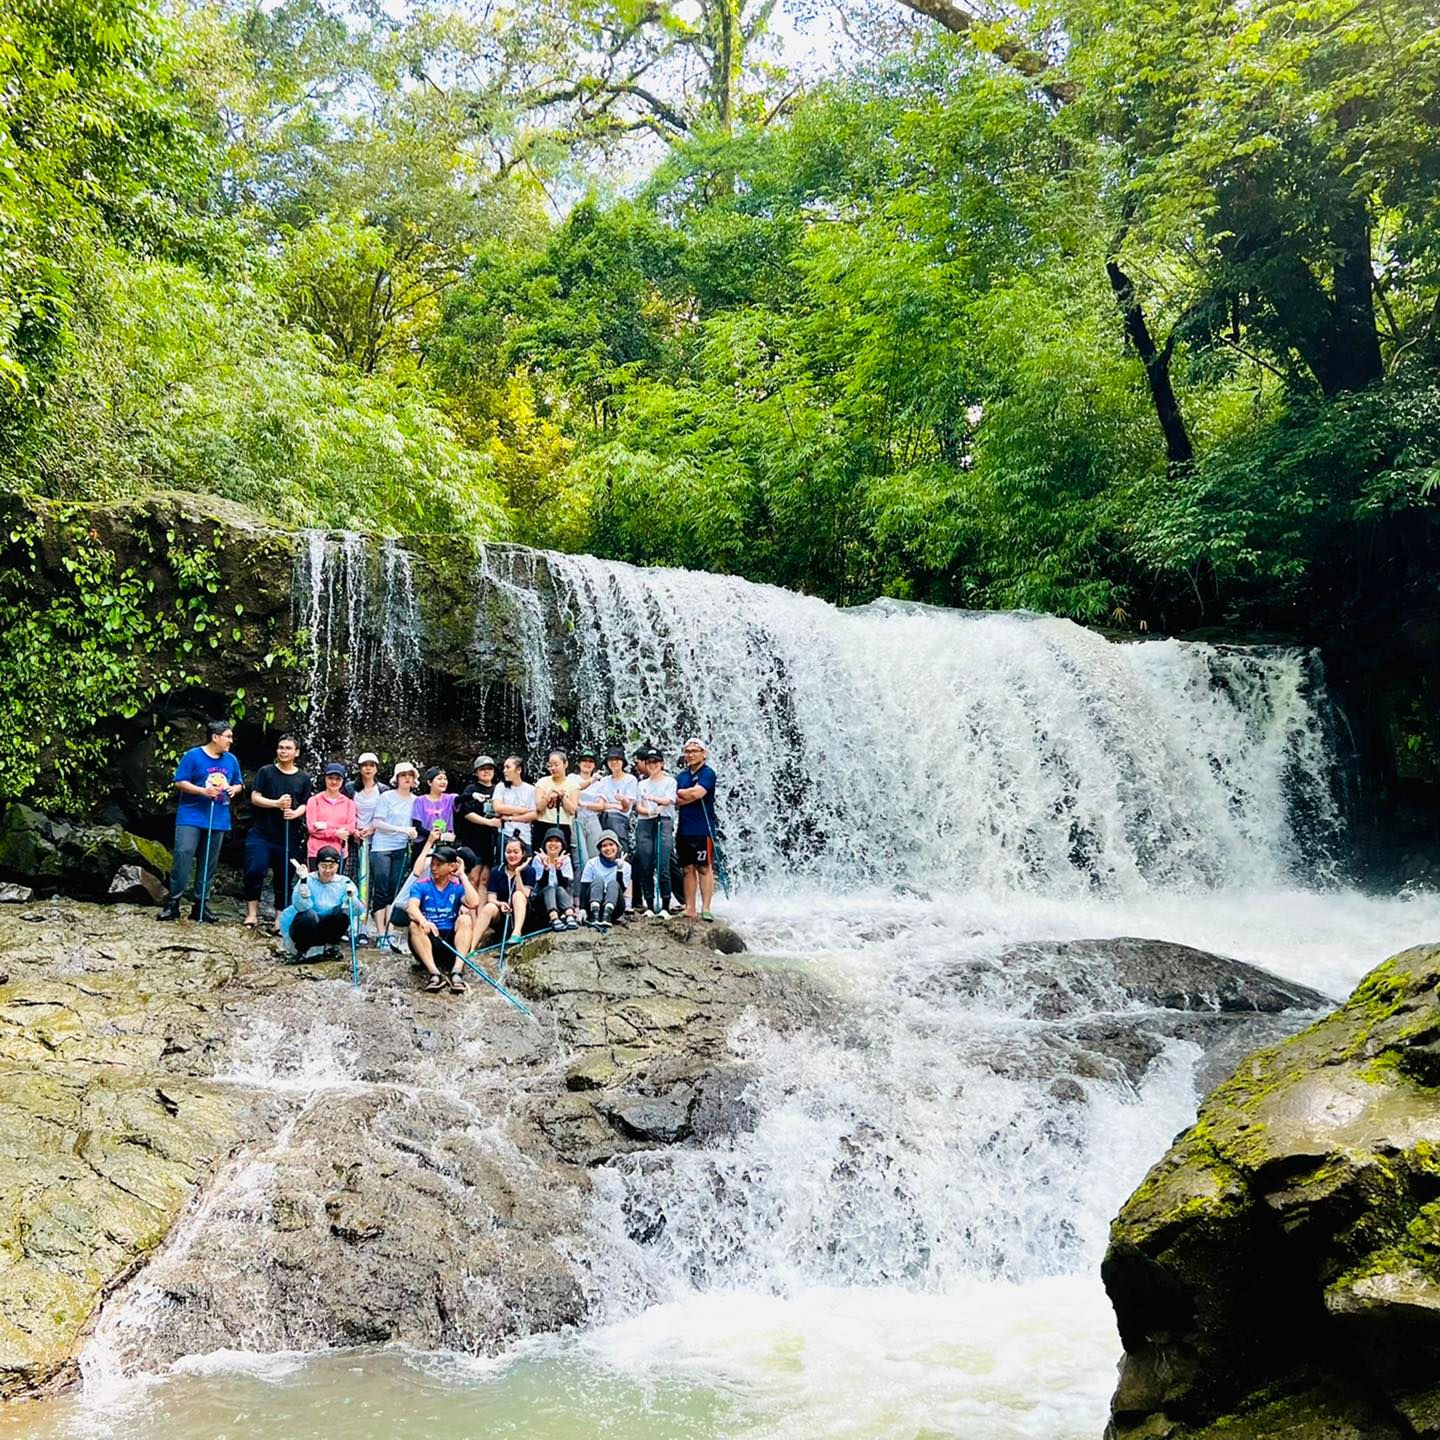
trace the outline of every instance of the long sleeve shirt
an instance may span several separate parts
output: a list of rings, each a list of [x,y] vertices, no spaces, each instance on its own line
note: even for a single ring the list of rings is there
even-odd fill
[[[333,795],[327,790],[314,795],[306,802],[307,855],[312,858],[323,848],[330,846],[337,848],[344,857],[348,852],[348,842],[337,837],[337,832],[343,829],[352,837],[359,823],[354,799],[341,792]]]
[[[333,881],[325,882],[316,875],[312,875],[297,883],[292,892],[292,904],[282,911],[278,918],[279,929],[285,949],[293,951],[291,928],[297,915],[304,911],[324,915],[349,908],[349,933],[353,937],[358,934],[358,926],[362,917],[362,908],[354,882],[339,874]]]

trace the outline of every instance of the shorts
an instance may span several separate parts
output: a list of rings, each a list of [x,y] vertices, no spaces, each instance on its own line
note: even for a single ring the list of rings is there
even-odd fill
[[[710,868],[711,863],[711,842],[709,836],[694,836],[678,835],[675,840],[675,853],[678,861],[682,867]]]

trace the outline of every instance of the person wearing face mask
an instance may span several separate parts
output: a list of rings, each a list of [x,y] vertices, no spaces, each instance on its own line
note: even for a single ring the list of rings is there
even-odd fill
[[[530,848],[533,824],[537,813],[536,787],[524,779],[522,758],[512,754],[505,759],[503,770],[504,780],[495,786],[492,801],[494,812],[502,821],[503,836],[520,838],[526,850]]]

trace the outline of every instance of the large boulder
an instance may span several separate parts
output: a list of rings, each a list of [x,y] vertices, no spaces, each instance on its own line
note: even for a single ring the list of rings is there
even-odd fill
[[[1248,1058],[1203,1104],[1195,1125],[1181,1135],[1116,1217],[1102,1271],[1125,1349],[1108,1435],[1114,1440],[1347,1440],[1440,1437],[1440,949],[1430,945],[1399,954],[1371,973],[1342,1008],[1290,1040]]]
[[[168,874],[171,862],[170,850],[158,842],[132,834],[116,825],[83,825],[51,818],[25,804],[10,804],[0,818],[0,877],[23,882],[43,895],[63,894],[93,898],[109,895],[118,872],[127,871],[127,898],[133,898],[134,888],[146,889],[140,875],[162,878]]]
[[[539,937],[514,950],[508,980],[535,1012],[528,1020],[477,979],[465,997],[423,995],[407,961],[364,952],[359,988],[352,988],[349,963],[281,966],[267,940],[231,926],[160,925],[133,907],[43,902],[0,910],[0,1398],[61,1386],[76,1376],[78,1346],[108,1297],[94,1341],[117,1371],[160,1369],[180,1355],[219,1348],[284,1349],[381,1342],[488,1352],[523,1334],[571,1325],[585,1316],[591,1168],[619,1156],[724,1136],[750,1123],[744,1070],[729,1050],[729,1032],[748,1011],[785,1030],[827,1013],[824,995],[800,975],[724,952],[744,948],[726,927],[675,924]]]

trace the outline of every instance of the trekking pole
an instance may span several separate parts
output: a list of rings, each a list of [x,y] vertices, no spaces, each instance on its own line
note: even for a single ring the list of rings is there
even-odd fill
[[[200,883],[198,897],[197,912],[200,922],[204,923],[207,886],[207,867],[210,855],[215,799],[211,797],[203,852],[201,858]]]
[[[480,967],[474,964],[470,958],[460,952],[452,945],[437,934],[436,939],[479,978],[483,980],[493,988],[514,1007],[533,1020],[535,1016],[531,1010]]]
[[[347,895],[347,910],[349,918],[349,934],[352,962],[352,987],[358,991],[359,985],[358,950],[357,948],[355,904],[353,897]]]
[[[706,820],[707,830],[711,843],[716,874],[727,900],[730,898],[730,889],[726,870],[711,820],[709,811],[703,799],[699,803]]]
[[[507,910],[503,927],[498,964],[498,979],[503,982],[505,975],[505,962],[509,931],[514,910]],[[512,905],[513,903],[513,889],[512,891]]]

